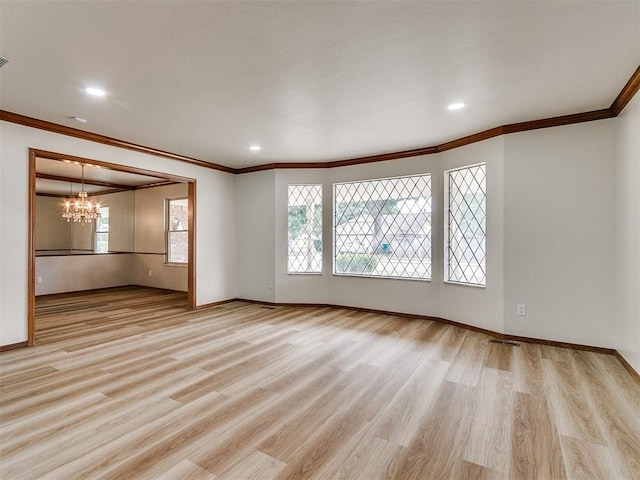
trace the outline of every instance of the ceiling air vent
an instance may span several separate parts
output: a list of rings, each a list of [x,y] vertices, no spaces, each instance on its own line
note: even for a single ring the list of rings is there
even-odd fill
[[[0,56],[0,68],[4,67],[9,61],[8,59]]]

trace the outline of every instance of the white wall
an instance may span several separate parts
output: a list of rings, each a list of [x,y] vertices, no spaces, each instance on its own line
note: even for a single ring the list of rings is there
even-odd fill
[[[132,284],[183,291],[187,291],[188,285],[188,270],[186,265],[166,265],[165,210],[166,199],[186,198],[188,194],[188,187],[186,183],[166,186],[135,190],[135,250],[136,254],[132,272]]]
[[[638,309],[638,228],[639,218],[638,133],[639,101],[637,97],[619,118],[507,135],[439,154],[401,160],[323,170],[305,169],[256,172],[235,177],[173,161],[92,143],[1,122],[2,152],[0,199],[2,290],[0,344],[14,343],[26,339],[27,211],[27,146],[39,148],[197,178],[197,304],[238,297],[263,301],[328,303],[437,316],[496,331],[525,336],[617,348],[637,369],[640,363]],[[433,279],[429,282],[331,276],[331,185],[335,182],[414,174],[432,173],[433,215]],[[443,170],[483,161],[487,162],[488,176],[487,222],[488,252],[487,289],[443,284]],[[290,183],[324,183],[325,260],[323,276],[286,275],[286,185]],[[515,316],[516,303],[527,304],[527,317]]]
[[[134,216],[135,206],[134,191],[126,191],[109,194],[92,196],[91,200],[109,208],[109,251],[118,252],[132,252],[134,248],[134,241],[135,227]],[[91,243],[93,249],[93,235],[92,234]]]
[[[236,261],[238,273],[238,298],[270,302],[275,302],[275,280],[274,276],[275,266],[274,252],[276,247],[275,242],[275,170],[238,175],[236,181],[237,189],[236,193],[237,213],[236,225],[238,244]],[[215,244],[210,248],[218,248]],[[233,224],[228,226],[233,229]]]
[[[62,217],[64,198],[44,196],[39,195],[36,197],[35,226],[35,236],[36,250],[94,250],[94,229],[92,224],[69,222]],[[90,201],[99,203],[103,206],[108,206],[110,210],[109,241],[109,250],[116,252],[133,252],[134,244],[134,191],[127,191],[101,195],[92,196]]]
[[[327,303],[441,317],[497,331],[503,331],[502,269],[502,197],[503,141],[501,137],[439,154],[392,161],[320,170],[278,170],[276,174],[275,209],[275,258],[276,298],[278,302],[305,303]],[[425,173],[430,173],[433,202],[432,233],[432,281],[422,281],[332,276],[332,183]],[[488,174],[487,223],[488,239],[488,284],[486,289],[443,283],[443,247],[442,239],[444,224],[442,197],[444,185],[444,170],[478,162],[486,162]],[[323,183],[324,258],[322,275],[287,275],[287,184]]]
[[[35,296],[41,295],[119,286],[132,284],[132,276],[135,257],[132,253],[121,254],[37,256],[35,262],[35,276],[43,281],[35,285]],[[54,197],[36,196],[36,212],[35,235],[36,250],[53,249],[64,251],[75,249],[93,250],[93,225],[68,222],[62,217],[63,199]],[[133,219],[134,195],[131,191],[91,197],[92,201],[96,201],[110,208],[110,225],[109,244],[110,250],[122,252],[132,252],[134,233]]]
[[[180,291],[188,291],[188,269],[187,265],[165,264],[165,255],[145,254],[136,253],[132,259],[132,273],[128,284]]]
[[[611,119],[520,133],[505,136],[505,176],[504,180],[505,226],[505,331],[511,334],[583,344],[610,347],[614,345],[614,306],[615,186],[614,182],[615,120]],[[516,304],[526,304],[526,317],[516,315]]]
[[[66,292],[125,285],[138,285],[182,291],[188,291],[188,265],[166,264],[165,227],[165,201],[169,198],[185,198],[188,194],[188,185],[183,183],[179,184],[96,196],[91,199],[110,207],[109,250],[116,252],[130,252],[126,259],[118,254],[99,254],[110,259],[92,260],[86,258],[80,259],[70,255],[47,259],[36,258],[36,274],[43,282],[36,285],[36,295]],[[60,198],[37,196],[36,201],[36,249],[77,250],[93,250],[93,225],[68,222],[61,217],[62,203]],[[98,266],[104,267],[103,278],[96,274],[101,270],[95,270]],[[113,271],[117,265],[123,265],[122,272]]]
[[[618,350],[637,372],[640,372],[640,95],[636,95],[617,119],[616,192],[616,303],[615,307],[616,323],[616,346]]]
[[[614,179],[615,123],[614,119],[508,135],[434,155],[325,170],[280,170],[276,174],[275,252],[276,298],[278,302],[328,303],[441,317],[495,331],[538,338],[609,347],[615,346],[614,315],[615,184]],[[430,282],[333,276],[331,272],[331,185],[336,182],[387,177],[431,172],[433,203],[433,274]],[[485,289],[443,283],[444,191],[443,172],[448,169],[485,161],[487,166],[487,285]],[[325,262],[323,276],[286,275],[286,186],[291,183],[324,183]],[[518,302],[527,305],[527,315],[521,318],[515,314]]]
[[[332,189],[327,180],[329,173],[328,169],[285,169],[276,171],[275,188],[275,265],[275,297],[277,302],[284,303],[308,303],[325,304],[329,302],[329,284],[332,266],[330,253],[332,242]],[[323,274],[288,274],[288,188],[289,184],[323,184]]]
[[[139,253],[142,252],[165,254],[166,247],[165,230],[165,205],[166,199],[173,199],[186,198],[188,194],[188,188],[187,184],[176,184],[158,187],[135,190],[135,251]]]
[[[72,245],[71,240],[71,223],[67,222],[62,216],[62,207],[63,199],[56,197],[44,196],[36,195],[35,212],[35,250],[70,250]]]
[[[109,146],[5,122],[0,122],[0,225],[0,265],[2,272],[2,283],[0,307],[0,345],[17,343],[27,340],[28,222],[28,147],[68,154],[197,179],[196,226],[196,305],[204,304],[236,297],[236,252],[235,175],[228,174],[165,158]]]
[[[35,263],[35,275],[44,279],[40,285],[36,283],[35,290],[36,296],[41,295],[104,288],[127,285],[131,284],[132,267],[134,260],[134,254],[109,254],[95,255],[91,254],[81,255],[47,256],[37,257]]]
[[[425,173],[431,173],[432,205],[432,281],[422,281],[381,279],[334,276],[330,283],[329,303],[440,317],[496,331],[502,331],[502,197],[503,139],[499,137],[443,153],[400,160],[330,169],[330,183]],[[444,283],[443,257],[444,207],[443,203],[444,187],[444,170],[481,162],[487,162],[487,260],[487,287],[481,288]]]

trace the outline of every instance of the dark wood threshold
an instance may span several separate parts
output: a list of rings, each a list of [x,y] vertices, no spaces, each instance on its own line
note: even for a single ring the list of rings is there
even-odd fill
[[[233,298],[235,299],[230,299],[219,301],[209,303],[195,306],[195,309],[198,310],[210,308],[237,301],[237,299]]]
[[[17,343],[0,346],[0,352],[2,352],[9,351],[26,347],[28,347],[28,341],[22,341],[24,342],[19,342]]]
[[[635,370],[627,361],[620,352],[616,350],[615,352],[615,356],[622,365],[635,380],[640,384],[640,373]]]
[[[157,290],[166,292],[167,294],[172,293],[182,293],[187,294],[186,291],[147,286],[134,284],[130,284],[128,285],[122,285],[111,287],[106,287],[91,289],[66,292],[62,292],[49,294],[37,295],[36,298],[44,298],[48,299],[63,298],[67,296],[81,296],[94,295],[97,293],[103,293],[114,292],[133,287]]]

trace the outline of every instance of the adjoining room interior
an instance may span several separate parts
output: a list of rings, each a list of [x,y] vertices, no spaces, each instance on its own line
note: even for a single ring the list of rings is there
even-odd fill
[[[115,287],[144,286],[185,293],[174,296],[183,300],[185,307],[190,305],[189,278],[193,263],[189,225],[193,228],[193,215],[189,213],[189,181],[172,176],[153,176],[102,162],[47,152],[35,152],[35,189],[34,208],[31,220],[34,234],[34,292],[36,305],[40,296],[48,296],[49,307],[55,304],[55,297],[68,298],[70,294]],[[34,332],[29,334],[37,341],[37,331],[41,325],[36,314],[33,323]],[[83,211],[80,205],[84,201],[89,207]]]
[[[2,479],[264,480],[331,479],[640,479],[640,2],[632,0],[558,1],[229,2],[201,1],[32,2],[1,0],[0,7],[0,475]]]

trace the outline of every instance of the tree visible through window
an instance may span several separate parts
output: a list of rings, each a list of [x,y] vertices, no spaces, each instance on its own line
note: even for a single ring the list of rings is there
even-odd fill
[[[445,187],[448,192],[447,201],[447,243],[445,265],[445,281],[482,286],[486,285],[486,164],[480,164],[445,172]]]
[[[109,206],[104,206],[99,208],[100,217],[96,220],[95,241],[94,249],[96,253],[107,253],[109,250]]]
[[[289,185],[288,190],[288,273],[322,273],[322,185]]]
[[[167,200],[167,263],[188,263],[188,199],[182,199]]]
[[[334,184],[334,274],[415,279],[431,279],[431,175],[417,175],[377,180]]]

